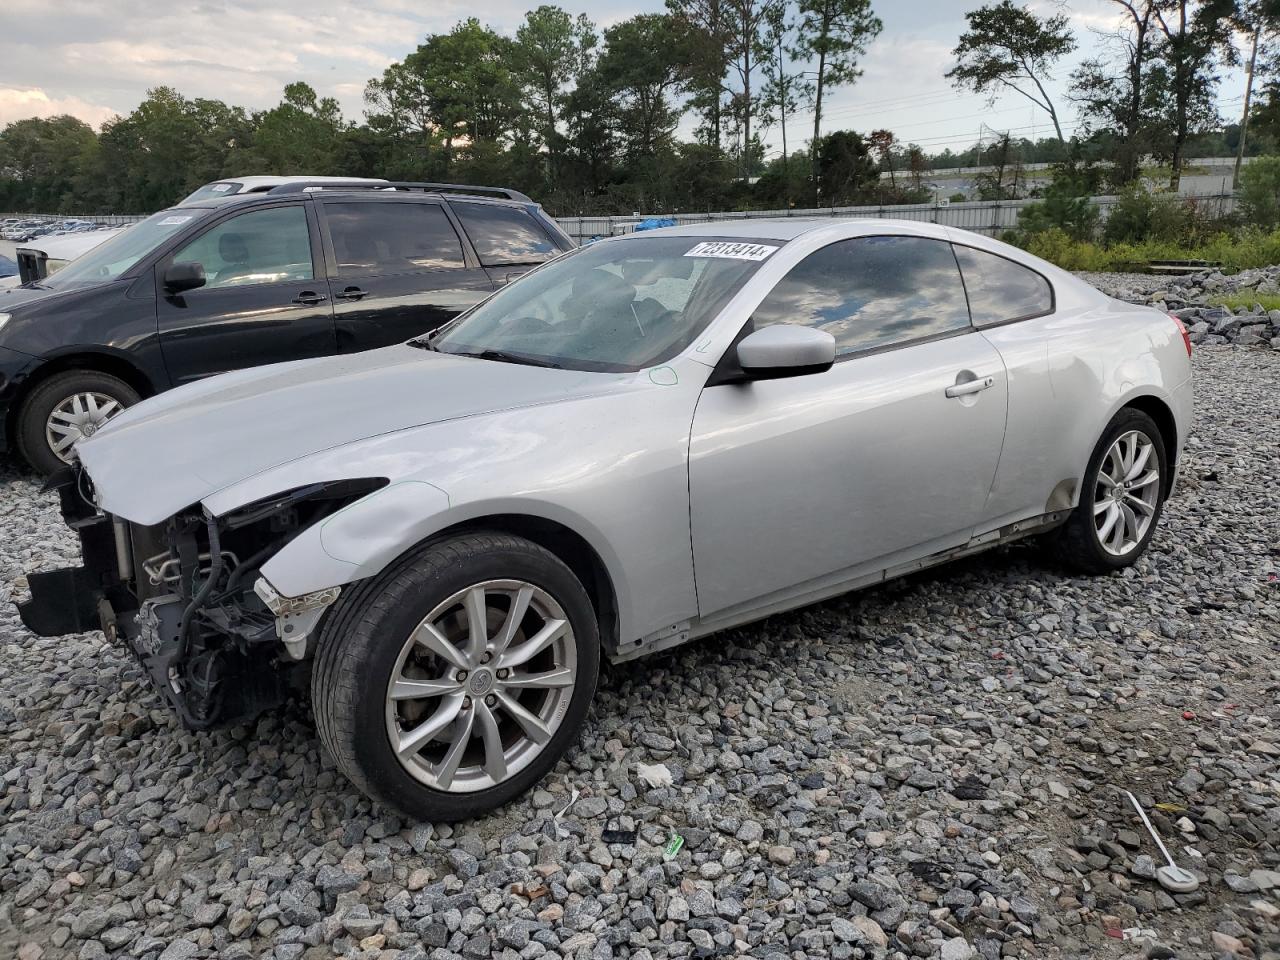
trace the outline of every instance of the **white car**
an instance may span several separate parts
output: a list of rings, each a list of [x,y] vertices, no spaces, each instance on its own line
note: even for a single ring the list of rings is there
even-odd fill
[[[537,782],[575,740],[595,689],[599,660],[631,658],[1027,536],[1046,536],[1073,568],[1107,574],[1136,562],[1156,532],[1193,413],[1189,340],[1176,317],[1118,301],[1027,253],[962,230],[903,221],[790,219],[679,226],[604,240],[552,260],[473,307],[437,334],[374,351],[246,369],[178,388],[129,408],[75,447],[81,462],[51,479],[84,546],[85,566],[30,575],[24,623],[45,636],[101,627],[133,653],[185,724],[201,729],[257,712],[306,682],[324,746],[357,787],[416,818],[453,820],[490,810]]]
[[[293,182],[304,181],[311,183],[385,183],[389,181],[378,178],[318,176],[284,176],[261,175],[231,178],[208,183],[184,198],[181,203],[208,200],[243,193],[265,192],[276,186]]]

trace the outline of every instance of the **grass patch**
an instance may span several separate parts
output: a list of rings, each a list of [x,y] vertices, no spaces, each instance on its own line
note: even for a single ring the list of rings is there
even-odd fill
[[[1280,231],[1268,232],[1247,228],[1234,234],[1223,232],[1208,237],[1196,244],[1153,240],[1136,243],[1118,243],[1110,245],[1073,239],[1059,228],[1015,235],[1015,241],[1032,253],[1065,269],[1079,271],[1116,272],[1131,270],[1151,260],[1203,260],[1220,262],[1224,273],[1231,273],[1280,263]]]
[[[1280,309],[1280,295],[1274,294],[1265,294],[1254,292],[1242,292],[1226,295],[1216,295],[1209,298],[1209,302],[1213,305],[1227,307],[1235,311],[1243,310],[1250,311],[1256,304],[1260,304],[1264,310],[1268,311]]]

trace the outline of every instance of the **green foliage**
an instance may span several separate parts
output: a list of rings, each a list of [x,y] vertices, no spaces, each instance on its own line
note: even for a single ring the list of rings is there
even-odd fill
[[[1280,156],[1257,157],[1241,170],[1239,186],[1240,203],[1244,216],[1249,222],[1265,229],[1273,229],[1280,224]]]
[[[1044,87],[1052,64],[1075,49],[1076,44],[1065,13],[1039,17],[1029,9],[1017,6],[1010,0],[1001,1],[966,13],[968,28],[953,51],[957,63],[945,74],[957,87],[995,96],[1006,90],[1020,94],[1048,114],[1055,127],[1059,141],[1063,138],[1055,108]]]
[[[1121,243],[1105,247],[1089,241],[1076,240],[1062,230],[1053,228],[1037,233],[1020,233],[1008,238],[1030,252],[1066,269],[1104,272],[1133,270],[1152,260],[1172,259],[1220,262],[1225,273],[1232,273],[1280,263],[1280,230],[1268,232],[1249,227],[1235,233],[1221,231],[1194,243],[1150,239],[1136,243]]]
[[[1043,200],[1028,205],[1021,210],[1019,216],[1019,226],[1021,230],[1033,235],[1056,229],[1075,241],[1084,241],[1093,237],[1099,218],[1099,210],[1090,198],[1087,183],[1078,175],[1058,176],[1045,191]]]
[[[823,136],[818,149],[818,172],[822,199],[824,204],[835,206],[852,204],[865,197],[868,189],[878,184],[878,174],[867,143],[858,134],[848,131],[840,131]]]
[[[1213,296],[1209,298],[1209,302],[1214,305],[1228,307],[1234,311],[1245,310],[1251,310],[1259,304],[1265,311],[1280,309],[1280,295],[1252,292],[1247,294],[1239,293]]]
[[[1150,191],[1140,182],[1134,182],[1124,188],[1109,213],[1103,233],[1104,238],[1108,243],[1139,242],[1147,240],[1172,241],[1190,237],[1195,228],[1194,210],[1189,204],[1176,196],[1156,194]]]

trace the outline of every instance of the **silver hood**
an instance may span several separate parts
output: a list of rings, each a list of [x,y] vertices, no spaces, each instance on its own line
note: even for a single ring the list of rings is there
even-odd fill
[[[137,405],[110,421],[99,434],[76,445],[79,458],[93,480],[100,508],[141,524],[154,524],[226,487],[282,464],[347,443],[427,424],[598,393],[631,377],[626,375],[566,371],[439,354],[403,344],[362,353],[250,368],[172,390]]]

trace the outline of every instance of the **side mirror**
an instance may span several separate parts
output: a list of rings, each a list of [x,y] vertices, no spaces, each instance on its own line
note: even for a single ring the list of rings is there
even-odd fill
[[[737,359],[748,380],[775,379],[821,372],[831,368],[835,359],[835,338],[830,334],[812,327],[780,323],[753,332],[737,344]]]
[[[204,286],[206,282],[205,272],[202,263],[185,261],[171,263],[166,269],[163,276],[163,284],[166,291],[171,294],[178,294]]]

